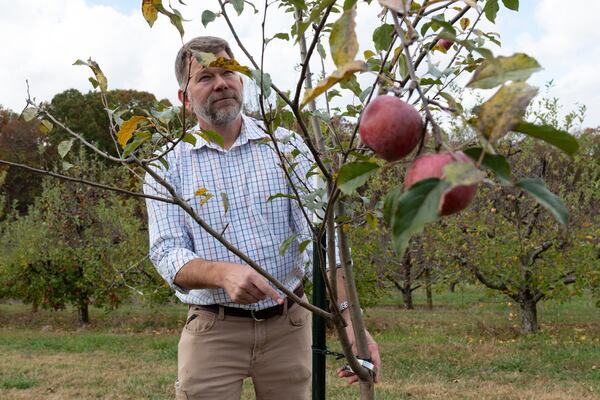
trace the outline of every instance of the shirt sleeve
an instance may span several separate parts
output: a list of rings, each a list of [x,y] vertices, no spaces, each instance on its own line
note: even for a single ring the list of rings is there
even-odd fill
[[[148,218],[149,240],[149,257],[159,273],[172,289],[184,294],[190,292],[174,283],[175,276],[184,265],[190,261],[199,257],[193,250],[193,242],[185,221],[185,212],[179,205],[146,198],[146,203]],[[158,175],[174,188],[177,193],[181,193],[181,187],[174,150],[166,156],[169,168],[157,164],[154,168]],[[145,179],[143,190],[145,194],[167,198],[173,198],[167,189],[147,173]]]

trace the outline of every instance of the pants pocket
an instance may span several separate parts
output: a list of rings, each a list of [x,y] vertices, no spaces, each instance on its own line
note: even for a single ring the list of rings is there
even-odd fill
[[[199,335],[206,332],[210,331],[214,325],[216,320],[217,315],[211,311],[203,310],[195,307],[191,307],[184,329],[185,332],[192,335]]]

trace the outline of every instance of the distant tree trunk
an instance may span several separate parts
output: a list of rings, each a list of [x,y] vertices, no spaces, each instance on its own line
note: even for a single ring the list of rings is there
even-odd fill
[[[87,299],[80,299],[77,306],[78,316],[78,320],[81,325],[84,325],[89,323],[89,308]]]
[[[401,290],[404,304],[404,308],[408,310],[413,310],[414,308],[412,297],[412,292],[410,286],[405,284],[403,289]]]
[[[450,282],[449,291],[452,293],[454,293],[457,285],[458,285],[459,282],[457,280]]]
[[[522,296],[519,303],[521,311],[522,323],[522,332],[525,334],[534,333],[538,332],[539,329],[537,317],[537,302],[530,296]]]
[[[411,310],[414,309],[413,301],[412,296],[412,277],[411,279],[412,261],[410,255],[408,251],[406,251],[403,264],[404,268],[403,271],[404,275],[403,286],[401,290],[402,292],[405,309]]]
[[[427,308],[429,310],[433,310],[432,292],[431,283],[431,271],[429,266],[428,264],[425,268],[424,272],[425,286],[426,290]]]

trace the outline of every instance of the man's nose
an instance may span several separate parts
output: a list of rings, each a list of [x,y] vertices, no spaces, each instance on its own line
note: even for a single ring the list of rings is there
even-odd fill
[[[228,88],[227,80],[225,79],[223,75],[219,74],[218,73],[215,77],[214,84],[214,89],[217,90],[223,90]]]

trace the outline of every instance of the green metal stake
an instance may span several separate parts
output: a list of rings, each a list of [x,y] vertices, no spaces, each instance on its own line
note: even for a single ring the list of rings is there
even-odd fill
[[[312,318],[313,351],[312,364],[312,400],[325,400],[326,376],[326,361],[325,357],[326,343],[326,322],[324,318],[313,313]],[[319,308],[326,309],[327,304],[325,283],[320,270],[321,255],[325,255],[326,239],[324,233],[319,247],[319,237],[313,241],[313,286],[312,303]]]

